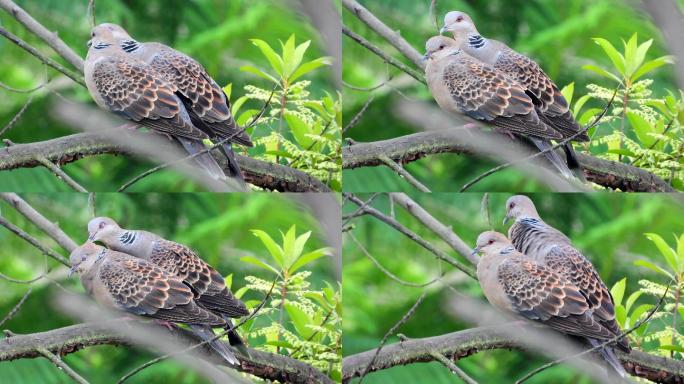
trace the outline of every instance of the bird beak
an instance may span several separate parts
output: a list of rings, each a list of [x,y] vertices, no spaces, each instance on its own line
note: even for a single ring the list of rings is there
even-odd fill
[[[88,239],[90,242],[94,242],[95,240],[95,236],[96,236],[98,232],[95,232],[91,234],[88,238]]]
[[[503,221],[503,225],[506,225],[508,221],[509,221],[511,217],[507,214],[504,218]]]
[[[476,248],[473,248],[471,252],[471,256],[475,255],[480,252],[480,248],[478,247],[474,247]]]
[[[80,264],[74,264],[70,269],[68,274],[68,278],[71,278],[72,276],[75,272],[79,265]]]
[[[92,45],[92,40],[88,40],[87,45],[87,46],[89,49]]]
[[[421,57],[421,61],[423,62],[427,61],[430,57],[430,53],[428,51],[426,54]]]
[[[444,33],[449,31],[449,27],[448,25],[444,25],[440,30],[439,32],[441,36]]]

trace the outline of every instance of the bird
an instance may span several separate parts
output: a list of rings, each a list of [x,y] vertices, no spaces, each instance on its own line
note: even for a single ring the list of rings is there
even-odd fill
[[[228,161],[228,175],[224,172],[209,153],[203,153],[194,159],[214,178],[223,180],[228,176],[244,184],[240,169],[232,149],[231,141],[249,146],[253,145],[250,138],[236,123],[230,111],[229,102],[223,91],[198,62],[188,56],[159,43],[138,43],[119,25],[104,23],[93,28],[84,70],[87,87],[92,97],[101,108],[171,137],[180,143],[188,153],[193,154],[206,149],[202,141],[209,138],[214,142],[229,140],[220,147]]]
[[[108,217],[96,217],[88,223],[89,241],[99,241],[110,249],[128,254],[143,259],[156,265],[165,271],[181,279],[192,291],[198,305],[224,319],[228,333],[229,343],[248,355],[243,339],[233,330],[229,330],[232,326],[232,319],[248,315],[249,311],[244,303],[233,295],[226,285],[224,280],[220,273],[199,257],[197,253],[185,245],[165,239],[151,232],[140,230],[131,230],[121,228],[116,221]]]
[[[444,16],[444,24],[439,33],[451,32],[459,47],[474,58],[492,66],[520,84],[533,101],[540,119],[562,134],[561,142],[567,140],[585,142],[590,140],[586,132],[575,119],[564,96],[556,85],[534,60],[514,50],[502,42],[481,36],[470,16],[463,12],[457,11],[451,11]],[[568,166],[580,180],[585,180],[571,142],[562,146],[565,153]]]
[[[225,320],[198,305],[191,289],[180,278],[165,271],[151,262],[123,253],[110,250],[91,242],[87,242],[72,251],[69,258],[71,266],[70,274],[77,273],[85,290],[101,305],[129,313],[167,322],[187,324],[199,337],[206,341],[230,364],[239,365],[239,361],[226,345],[217,340],[210,341],[215,337],[211,327],[225,327]]]
[[[594,347],[614,338],[620,333],[604,325],[579,287],[553,269],[537,262],[529,256],[517,251],[509,239],[501,233],[493,231],[485,231],[478,236],[473,253],[483,253],[477,265],[477,277],[487,300],[495,307],[522,317],[545,325],[564,334],[583,338]],[[626,373],[616,356],[612,345],[609,344],[598,349],[599,353],[621,377],[625,377]]]
[[[495,68],[474,58],[460,48],[454,39],[443,36],[433,36],[426,43],[426,53],[423,59],[427,61],[425,71],[427,83],[433,97],[443,110],[463,116],[478,123],[488,124],[504,132],[529,139],[542,151],[551,148],[551,140],[562,140],[562,134],[541,120],[532,100],[521,85]],[[573,179],[574,175],[567,166],[566,162],[554,151],[546,151],[545,156],[559,171],[566,178]]]
[[[522,195],[516,195],[509,198],[506,203],[506,213],[504,224],[512,218],[514,222],[509,229],[508,235],[515,249],[531,258],[541,265],[546,266],[570,281],[579,288],[585,297],[597,321],[614,333],[619,334],[621,330],[615,319],[615,306],[609,290],[592,263],[578,250],[573,246],[571,240],[561,232],[544,222],[540,217],[533,202],[529,197]],[[631,351],[627,338],[621,338],[616,345],[625,352]]]

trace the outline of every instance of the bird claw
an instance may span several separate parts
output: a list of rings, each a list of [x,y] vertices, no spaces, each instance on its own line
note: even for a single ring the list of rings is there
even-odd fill
[[[158,325],[162,326],[166,328],[170,331],[173,331],[177,329],[178,328],[174,323],[164,320],[154,319],[153,322],[154,323]]]

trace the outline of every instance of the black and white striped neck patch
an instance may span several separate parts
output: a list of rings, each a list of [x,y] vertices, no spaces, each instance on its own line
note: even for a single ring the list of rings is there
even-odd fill
[[[93,46],[94,49],[103,49],[108,47],[112,45],[108,43],[99,43]]]
[[[123,232],[119,238],[119,239],[123,244],[130,245],[134,243],[136,239],[136,235],[134,232],[128,231],[124,231],[126,232]]]
[[[476,48],[481,48],[485,45],[486,41],[485,40],[482,36],[478,35],[473,35],[475,36],[470,36],[468,37],[470,46]]]
[[[133,40],[126,40],[121,43],[121,47],[124,51],[129,53],[134,51],[138,49],[139,48],[139,44],[137,41]]]

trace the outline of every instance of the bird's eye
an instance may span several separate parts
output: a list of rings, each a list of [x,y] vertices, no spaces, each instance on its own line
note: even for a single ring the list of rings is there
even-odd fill
[[[510,209],[514,208],[515,207],[515,203],[510,203],[509,208]]]
[[[488,244],[493,244],[494,242],[493,238],[492,240],[491,238],[488,242]]]
[[[440,50],[444,48],[445,46],[444,45],[440,45],[439,48]]]
[[[460,22],[463,21],[463,17],[462,16],[458,16],[456,19],[456,22]]]
[[[99,226],[99,230],[100,229],[104,228],[105,224],[105,222],[100,222]]]
[[[91,35],[91,37],[95,37],[95,32],[92,32]]]

